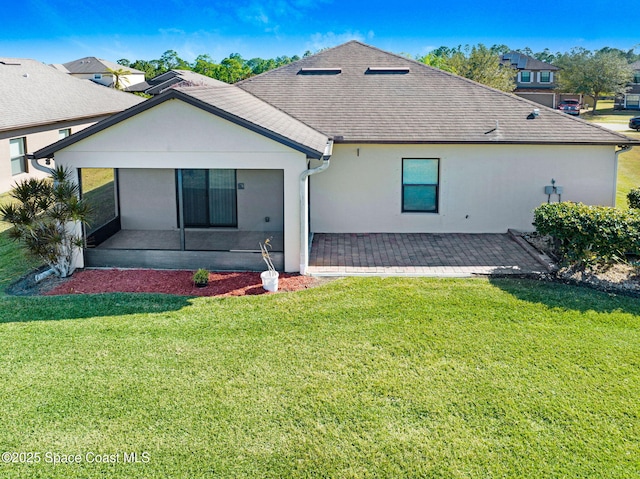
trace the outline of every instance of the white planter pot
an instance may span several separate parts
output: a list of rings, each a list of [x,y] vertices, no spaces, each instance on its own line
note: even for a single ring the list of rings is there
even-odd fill
[[[279,273],[277,272],[264,271],[261,274],[262,285],[265,290],[271,292],[276,292],[278,289],[278,285]]]

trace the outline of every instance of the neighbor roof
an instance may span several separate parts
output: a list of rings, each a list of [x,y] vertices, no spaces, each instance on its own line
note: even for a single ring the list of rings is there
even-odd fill
[[[555,71],[559,70],[559,68],[549,63],[537,59],[519,52],[513,51],[509,51],[511,52],[501,55],[501,63],[507,65],[519,70],[532,70]]]
[[[0,97],[2,104],[2,115],[0,115],[0,131],[9,130],[53,123],[62,121],[97,117],[115,113],[123,110],[141,102],[142,98],[84,80],[80,80],[35,60],[25,59],[0,58]]]
[[[174,69],[176,70],[170,70],[147,81],[139,84],[133,85],[125,89],[125,91],[134,91],[143,92],[152,95],[157,95],[177,84],[188,84],[191,86],[198,86],[211,85],[215,86],[215,82],[219,81],[192,71]]]
[[[243,90],[233,86],[210,78],[211,82],[206,86],[191,86],[179,88],[171,88],[162,94],[148,100],[143,103],[83,130],[35,153],[36,158],[47,157],[61,149],[166,101],[177,99],[202,109],[302,152],[313,158],[322,158],[330,138],[328,137]]]
[[[389,53],[356,41],[345,44],[237,83],[242,88],[339,142],[362,143],[485,143],[625,144],[637,142],[625,136],[588,123],[508,93],[502,92],[395,54]],[[531,119],[534,109],[539,111],[539,116]]]
[[[121,69],[129,72],[132,74],[144,74],[144,72],[106,60],[94,57],[85,57],[80,59],[61,64],[68,73],[75,74],[109,73],[109,70],[119,70]],[[60,67],[55,64],[56,69]]]

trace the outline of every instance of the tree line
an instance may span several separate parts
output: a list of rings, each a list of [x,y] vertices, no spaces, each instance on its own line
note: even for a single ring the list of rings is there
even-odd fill
[[[174,69],[189,70],[230,84],[284,65],[300,60],[298,55],[290,56],[283,56],[267,59],[260,58],[244,59],[239,53],[233,53],[223,59],[220,63],[216,63],[209,54],[201,54],[192,62],[188,62],[180,57],[175,50],[166,50],[159,59],[149,60],[136,60],[132,62],[127,59],[121,59],[116,62],[124,67],[143,71],[148,79],[153,78]],[[308,51],[303,55],[308,57],[312,53]]]
[[[640,59],[640,53],[635,53],[635,48],[624,50],[608,47],[593,51],[578,47],[566,52],[552,53],[548,48],[536,53],[527,47],[516,51],[561,68],[561,72],[557,77],[558,90],[567,93],[586,94],[594,99],[594,110],[600,95],[623,93],[632,79],[633,74],[630,64]],[[504,44],[487,47],[483,44],[452,47],[442,46],[425,55],[409,57],[423,63],[464,77],[503,91],[512,92],[515,88],[516,70],[500,61],[500,56],[512,50]],[[192,63],[182,59],[175,50],[166,50],[159,59],[130,61],[122,58],[116,62],[126,68],[132,68],[145,72],[147,78],[153,78],[172,69],[189,70],[230,84],[301,59],[298,55],[264,59],[259,57],[247,59],[234,52],[217,64],[208,54],[199,55]],[[313,52],[307,51],[302,57],[308,57]]]

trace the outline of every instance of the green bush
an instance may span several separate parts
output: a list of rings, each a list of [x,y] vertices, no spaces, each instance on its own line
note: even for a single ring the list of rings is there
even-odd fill
[[[556,240],[561,253],[566,260],[572,263],[590,264],[623,261],[626,253],[640,253],[640,211],[633,210],[625,211],[609,207],[595,206],[590,206],[579,203],[563,202],[559,203],[544,204],[534,210],[534,224],[538,232],[543,235],[550,235]]]
[[[627,197],[630,208],[639,209],[640,209],[640,187],[636,188],[634,188],[630,190],[630,191],[627,195]]]

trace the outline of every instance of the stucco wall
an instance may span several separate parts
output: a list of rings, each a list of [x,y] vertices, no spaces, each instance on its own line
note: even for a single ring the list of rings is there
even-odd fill
[[[118,173],[119,181],[119,190],[121,225],[122,229],[149,230],[173,230],[177,228],[176,188],[175,179],[175,173],[173,169],[133,169],[120,169]]]
[[[330,169],[311,178],[311,230],[315,232],[456,232],[483,233],[506,232],[509,228],[532,231],[532,210],[548,199],[543,190],[553,177],[559,186],[564,186],[563,200],[578,201],[590,204],[612,205],[615,188],[614,147],[582,146],[569,147],[547,146],[478,145],[468,146],[426,145],[389,146],[378,145],[335,145]],[[440,158],[439,213],[402,213],[402,158]]]
[[[121,220],[121,229],[156,230],[174,230],[178,228],[177,219],[175,169],[119,169],[119,188]],[[238,230],[251,231],[282,231],[284,227],[283,206],[283,172],[279,170],[237,170],[237,183],[243,183],[244,189],[237,189],[237,204]],[[264,221],[269,216],[269,222]]]
[[[24,129],[0,132],[0,193],[10,190],[17,182],[31,177],[42,178],[48,175],[39,171],[32,167],[30,161],[27,159],[27,172],[13,176],[12,175],[10,156],[10,140],[15,138],[26,137],[26,153],[30,154],[59,140],[58,131],[64,129],[70,128],[72,134],[94,124],[97,120],[89,122],[65,122]],[[43,159],[39,163],[44,164]]]
[[[119,168],[122,175],[125,169],[149,169],[172,170],[176,168],[227,168],[239,170],[239,180],[245,173],[249,175],[245,191],[238,191],[238,203],[259,205],[254,218],[247,219],[255,226],[261,217],[264,226],[264,216],[271,216],[270,226],[281,226],[280,221],[284,223],[285,272],[299,271],[300,261],[300,221],[299,174],[307,168],[306,155],[270,139],[177,100],[170,100],[76,143],[56,153],[56,162],[75,168],[90,167]],[[282,193],[280,199],[265,195],[264,191],[277,182]],[[272,177],[256,178],[256,174],[240,170],[276,170]],[[121,203],[125,193],[121,184]],[[280,217],[275,203],[280,203]],[[155,183],[149,181],[149,189]],[[276,180],[277,174],[282,179]]]

